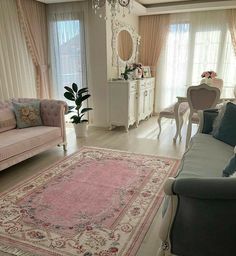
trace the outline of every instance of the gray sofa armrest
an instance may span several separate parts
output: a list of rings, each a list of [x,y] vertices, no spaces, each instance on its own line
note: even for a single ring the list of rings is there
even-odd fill
[[[173,193],[177,195],[182,196],[201,199],[211,199],[215,200],[220,199],[236,199],[236,178],[179,178],[174,181],[172,188],[173,192]]]
[[[199,111],[198,114],[200,119],[199,122],[199,127],[198,132],[208,134],[212,132],[213,128],[213,123],[218,114],[218,109],[206,109],[208,110]]]
[[[172,185],[173,193],[178,197],[178,203],[175,216],[171,228],[170,234],[171,252],[176,255],[200,256],[216,256],[231,255],[236,253],[236,237],[235,233],[236,227],[236,179],[234,178],[179,178]]]

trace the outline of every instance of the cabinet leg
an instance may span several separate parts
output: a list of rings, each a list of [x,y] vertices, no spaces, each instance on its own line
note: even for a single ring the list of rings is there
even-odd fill
[[[114,126],[112,125],[110,125],[109,128],[110,132],[112,130]]]
[[[129,126],[125,126],[125,130],[127,134],[129,131]]]
[[[64,143],[63,146],[63,150],[66,151],[67,151],[67,143]]]

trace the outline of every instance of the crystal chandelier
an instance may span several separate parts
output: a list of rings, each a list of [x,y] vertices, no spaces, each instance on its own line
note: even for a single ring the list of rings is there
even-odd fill
[[[115,18],[117,14],[121,12],[121,10],[123,11],[123,15],[121,16],[125,17],[125,9],[127,9],[130,14],[131,8],[131,1],[133,0],[92,0],[92,4],[93,8],[95,11],[96,14],[100,9],[105,7],[106,3],[107,2],[110,8],[111,16],[113,18]],[[101,14],[98,16],[102,18],[102,14]],[[105,18],[106,20],[106,17]]]

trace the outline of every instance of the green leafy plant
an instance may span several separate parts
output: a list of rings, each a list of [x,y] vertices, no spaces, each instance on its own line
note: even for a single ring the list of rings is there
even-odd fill
[[[130,65],[127,65],[126,63],[125,69],[123,73],[120,74],[123,75],[124,79],[127,80],[128,80],[128,75],[129,73],[134,71],[134,70],[137,68]]]
[[[84,122],[88,122],[88,120],[83,118],[86,112],[87,112],[93,109],[92,108],[86,107],[87,108],[82,108],[82,105],[83,101],[87,100],[91,95],[88,92],[88,88],[86,88],[78,89],[78,85],[74,83],[72,83],[71,87],[67,86],[64,87],[66,91],[64,94],[64,97],[69,100],[74,102],[76,104],[72,106],[69,106],[69,110],[68,113],[72,113],[70,112],[77,113],[69,118],[72,119],[72,123],[76,124]]]

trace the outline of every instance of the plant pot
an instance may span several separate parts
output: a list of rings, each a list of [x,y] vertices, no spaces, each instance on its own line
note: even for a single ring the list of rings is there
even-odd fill
[[[88,128],[88,123],[86,122],[81,122],[83,123],[73,124],[74,126],[74,128],[76,135],[77,138],[86,137],[89,135],[87,134]]]

